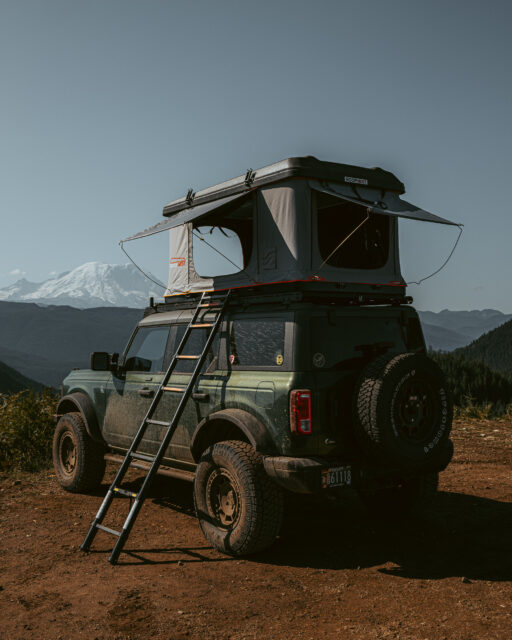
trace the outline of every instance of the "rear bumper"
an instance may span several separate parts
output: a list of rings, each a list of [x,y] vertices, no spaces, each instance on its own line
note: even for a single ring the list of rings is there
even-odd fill
[[[321,491],[321,476],[322,470],[328,466],[325,460],[314,458],[296,458],[281,456],[276,457],[265,457],[263,461],[266,473],[276,481],[281,486],[290,491],[298,493],[316,493]]]
[[[323,480],[323,472],[329,469],[343,466],[351,469],[351,483],[346,488],[364,486],[368,487],[380,483],[386,478],[390,480],[441,471],[447,467],[453,456],[453,443],[449,440],[445,449],[436,461],[411,469],[399,469],[359,463],[354,464],[348,461],[333,460],[324,458],[301,458],[281,456],[265,456],[263,462],[266,473],[284,488],[292,492],[310,494],[325,492]]]

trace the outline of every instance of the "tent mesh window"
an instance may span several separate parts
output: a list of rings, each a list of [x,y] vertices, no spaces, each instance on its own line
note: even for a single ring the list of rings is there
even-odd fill
[[[246,268],[250,261],[253,247],[254,235],[254,215],[253,210],[254,202],[253,197],[245,198],[242,203],[236,202],[199,220],[194,225],[194,248],[203,243],[196,241],[200,235],[208,245],[205,251],[205,256],[211,258],[212,252],[217,254],[222,264],[222,274],[200,273],[205,269],[195,256],[194,262],[199,275],[205,277],[216,275],[225,275],[238,272]],[[221,256],[225,257],[223,262]]]
[[[385,215],[371,214],[368,220],[326,261],[328,265],[339,268],[366,269],[380,269],[388,262],[390,233],[389,224],[389,217]],[[365,207],[347,201],[343,202],[324,194],[319,194],[317,201],[317,217],[318,245],[322,260],[326,260],[339,244],[357,228],[367,218],[367,211]]]

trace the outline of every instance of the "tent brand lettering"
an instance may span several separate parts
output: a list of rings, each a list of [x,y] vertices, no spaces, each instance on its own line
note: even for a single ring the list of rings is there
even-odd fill
[[[186,263],[186,258],[182,257],[183,258],[171,258],[170,261],[170,266],[173,267],[184,267]]]
[[[365,179],[346,176],[344,178],[345,182],[350,183],[365,185],[368,185],[368,181],[369,180]]]

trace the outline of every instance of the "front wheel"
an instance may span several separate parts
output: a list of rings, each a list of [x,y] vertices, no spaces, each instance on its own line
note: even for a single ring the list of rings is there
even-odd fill
[[[384,487],[368,489],[364,488],[358,490],[360,498],[372,515],[386,519],[395,519],[405,517],[414,511],[419,510],[429,505],[438,491],[439,473],[429,473],[423,475],[406,478]]]
[[[247,443],[239,441],[225,441],[213,445],[204,452],[197,467],[194,485],[194,500],[196,512],[202,531],[209,542],[220,551],[233,556],[242,556],[260,551],[271,546],[280,530],[283,511],[283,496],[281,490],[265,473],[260,455]]]

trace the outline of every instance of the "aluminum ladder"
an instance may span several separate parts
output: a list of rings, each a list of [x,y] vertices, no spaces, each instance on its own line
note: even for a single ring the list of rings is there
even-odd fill
[[[231,291],[226,293],[220,294],[205,292],[202,295],[177,349],[127,452],[115,477],[105,496],[99,509],[80,548],[84,551],[88,551],[98,531],[101,530],[118,537],[109,557],[109,563],[116,564],[146,497],[152,480],[156,474],[177,427],[182,414],[193,390],[216,334],[221,324]],[[127,497],[134,500],[121,530],[117,531],[102,524],[114,497]],[[120,486],[133,460],[139,460],[152,463],[138,492],[128,491]],[[165,427],[166,431],[155,456],[137,452],[149,424]],[[164,393],[178,393],[182,394],[172,419],[168,422],[152,419]],[[179,360],[196,360],[196,365],[185,389],[169,386],[169,381]],[[208,328],[210,330],[201,355],[182,355],[184,349],[193,330]],[[215,314],[214,322],[198,322],[201,312],[208,309],[205,314]]]

